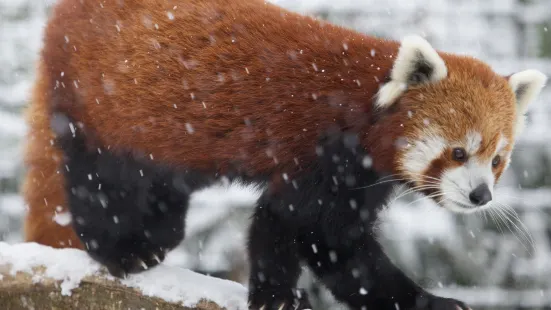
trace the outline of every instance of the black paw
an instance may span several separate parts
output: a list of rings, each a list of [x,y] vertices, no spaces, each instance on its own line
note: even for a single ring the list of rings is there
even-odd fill
[[[144,240],[134,241],[120,242],[127,245],[116,245],[113,247],[108,247],[102,248],[101,244],[97,245],[97,249],[89,249],[89,252],[92,257],[106,267],[110,274],[116,277],[123,278],[132,273],[138,273],[151,268],[161,263],[164,259],[168,250]]]
[[[265,292],[260,293],[262,294],[252,294],[249,297],[249,310],[304,310],[313,309],[309,302],[307,294],[304,290],[300,289],[295,289],[292,293],[285,297],[277,297],[281,294],[276,293],[272,294]]]
[[[430,295],[418,297],[416,307],[412,310],[473,310],[463,302],[454,299],[448,298],[444,298],[436,296]]]

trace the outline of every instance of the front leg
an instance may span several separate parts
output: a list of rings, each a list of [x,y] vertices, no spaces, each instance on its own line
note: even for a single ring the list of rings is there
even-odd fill
[[[300,273],[300,269],[295,230],[270,210],[274,208],[277,200],[265,195],[260,200],[255,212],[249,233],[248,249],[251,269],[249,287],[249,310],[289,310],[312,309],[304,291],[295,289],[296,284]]]
[[[399,309],[422,310],[464,310],[468,309],[464,303],[451,299],[439,298],[427,292],[416,284],[391,262],[376,239],[374,229],[380,209],[385,205],[393,187],[391,180],[387,179],[382,180],[366,161],[367,155],[359,145],[354,143],[354,137],[343,135],[334,135],[321,142],[323,150],[320,160],[320,168],[317,185],[302,201],[306,203],[299,209],[312,211],[317,210],[313,220],[303,227],[299,233],[299,250],[301,255],[308,263],[315,273],[332,292],[337,299],[348,304],[353,309],[395,310]]]
[[[403,309],[414,310],[465,310],[469,309],[465,304],[459,301],[435,296],[427,292],[416,284],[394,265],[385,254],[379,244],[372,237],[366,240],[349,243],[351,247],[330,246],[318,239],[304,238],[302,242],[301,253],[306,259],[314,272],[331,291],[337,299],[346,303],[353,309],[366,309],[389,310]],[[316,247],[315,254],[312,248],[313,243]]]

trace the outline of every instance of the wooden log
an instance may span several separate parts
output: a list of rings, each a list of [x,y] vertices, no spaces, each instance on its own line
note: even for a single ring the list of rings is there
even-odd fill
[[[103,268],[97,266],[77,276],[78,283],[68,282],[66,277],[71,276],[71,272],[81,273],[70,268],[63,270],[65,264],[45,266],[40,265],[39,253],[29,253],[28,258],[20,248],[17,254],[9,256],[10,250],[18,247],[0,243],[0,310],[27,310],[32,309],[71,310],[75,309],[84,310],[201,310],[244,309],[244,302],[241,298],[244,292],[239,285],[197,274],[176,267],[160,266],[161,271],[157,270],[157,274],[183,274],[182,282],[187,280],[198,282],[196,291],[189,294],[192,300],[191,305],[184,300],[165,300],[148,291],[147,285],[154,288],[154,292],[162,291],[165,286],[168,291],[181,292],[174,288],[174,281],[169,283],[161,276],[137,276],[144,277],[132,282],[132,275],[129,281],[116,279],[108,275]],[[44,250],[44,255],[50,255],[54,253],[71,261],[73,257],[63,257],[63,251],[69,256],[73,255],[82,257],[83,252],[78,254],[75,250],[58,250],[33,244],[34,249]],[[209,299],[209,292],[217,295],[218,300],[225,300],[226,295],[233,300],[228,307],[221,306]],[[94,264],[95,262],[80,259],[82,264]],[[219,294],[221,290],[228,290],[227,295]],[[187,283],[188,287],[194,287],[195,283]],[[30,263],[15,260],[21,260],[29,259]],[[204,293],[203,297],[198,297],[198,293]]]

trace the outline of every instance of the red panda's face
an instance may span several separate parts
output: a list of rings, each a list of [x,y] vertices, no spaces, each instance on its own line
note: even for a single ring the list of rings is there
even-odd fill
[[[391,73],[391,80],[380,88],[375,104],[378,109],[392,108],[390,115],[382,120],[384,126],[400,126],[402,130],[393,130],[393,164],[395,172],[412,188],[427,195],[442,206],[457,212],[470,212],[490,205],[494,195],[494,187],[509,164],[514,144],[524,124],[523,119],[527,106],[539,93],[545,82],[545,76],[534,70],[528,70],[506,77],[496,74],[486,64],[474,59],[436,53],[422,38],[410,37],[403,41]]]
[[[406,93],[397,104],[401,105],[400,110],[405,116],[403,138],[404,145],[397,145],[397,164],[401,173],[423,192],[447,208],[458,211],[473,210],[477,207],[485,205],[492,200],[494,186],[509,162],[513,144],[515,139],[514,128],[516,113],[514,95],[507,87],[507,80],[496,75],[492,81],[484,87],[484,82],[474,76],[467,77],[450,71],[447,79],[431,87],[419,87]]]

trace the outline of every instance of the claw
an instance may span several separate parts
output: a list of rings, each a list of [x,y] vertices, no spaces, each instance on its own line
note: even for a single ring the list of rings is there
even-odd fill
[[[139,260],[137,261],[139,265],[143,267],[144,270],[147,270],[148,268],[147,264],[142,260],[141,259],[137,259]]]
[[[278,310],[283,310],[285,305],[285,303],[283,303],[279,306]]]
[[[152,258],[160,264],[161,262],[160,257],[159,259],[158,255],[154,254],[153,253]]]

